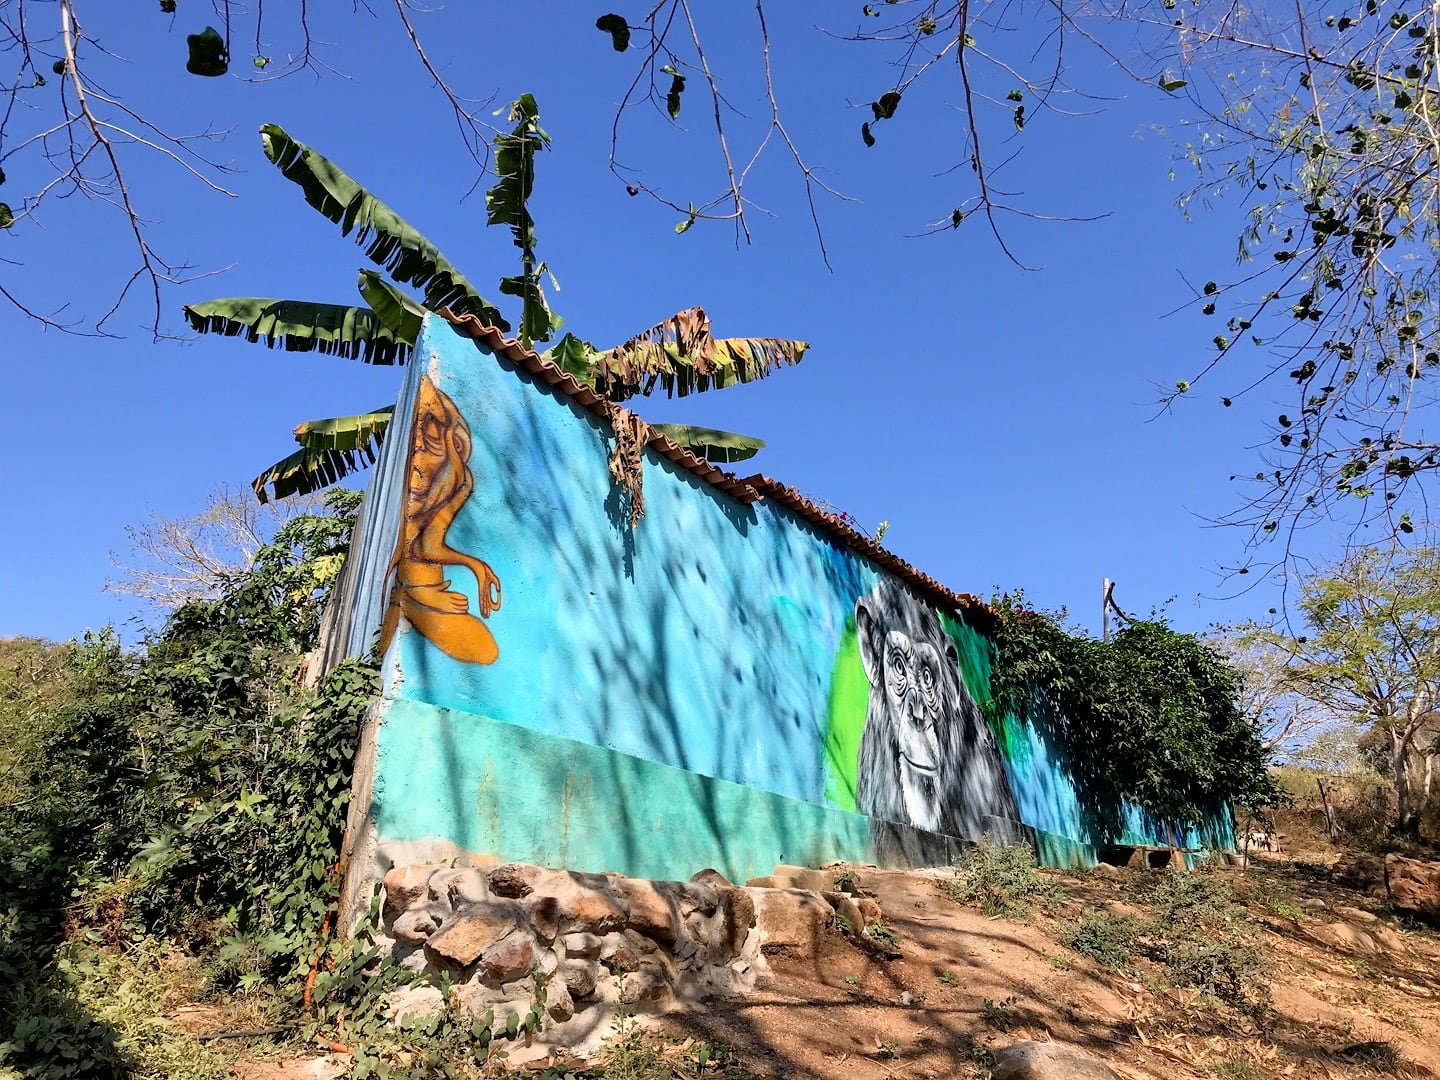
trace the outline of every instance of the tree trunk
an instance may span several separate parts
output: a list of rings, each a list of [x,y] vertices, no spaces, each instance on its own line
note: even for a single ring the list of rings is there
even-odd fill
[[[1330,794],[1322,777],[1317,776],[1316,780],[1322,802],[1326,823],[1327,835],[1332,844],[1337,842],[1338,830]]]
[[[1397,814],[1396,829],[1400,834],[1413,837],[1418,834],[1419,821],[1414,809],[1411,794],[1408,750],[1411,739],[1392,729],[1390,733],[1391,748],[1390,761],[1397,797]]]

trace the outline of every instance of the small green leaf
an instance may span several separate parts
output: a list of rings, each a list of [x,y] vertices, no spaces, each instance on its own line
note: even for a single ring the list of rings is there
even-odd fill
[[[901,94],[895,91],[889,91],[884,94],[876,101],[872,103],[872,110],[875,120],[889,119],[893,117],[901,101]]]
[[[1187,81],[1182,79],[1174,79],[1162,76],[1158,84],[1161,89],[1167,92],[1173,92],[1187,85]]]
[[[1204,294],[1208,296],[1216,294],[1219,290],[1217,283],[1213,281],[1209,281],[1204,285],[1203,290]]]
[[[1227,408],[1232,407],[1232,399],[1228,397],[1224,397],[1222,400],[1222,405]]]
[[[671,84],[668,90],[666,99],[667,111],[672,120],[677,120],[681,109],[681,96],[685,90],[686,78],[668,64],[661,70],[672,76]]]
[[[1014,102],[1019,102],[1023,100],[1023,92],[1019,89],[1011,89],[1007,95],[1007,99]]]
[[[163,13],[174,14],[176,10],[176,0],[159,0],[160,9]]]
[[[1190,383],[1186,380],[1181,379],[1176,382],[1176,389],[1181,395],[1189,391]]]
[[[608,13],[597,19],[595,25],[597,29],[610,34],[613,48],[616,52],[625,52],[628,48],[630,41],[631,33],[627,23],[623,16],[615,13]]]
[[[11,207],[6,203],[0,202],[0,229],[7,229],[12,227],[15,219]]]
[[[1213,303],[1206,304],[1202,309],[1202,313],[1205,315],[1213,315],[1216,309],[1216,305]]]
[[[688,231],[694,225],[698,215],[694,208],[692,207],[688,218],[675,226],[676,235],[680,235]]]
[[[67,61],[64,59],[58,59],[52,65],[52,70],[54,74],[62,76],[66,73],[67,67]]]
[[[957,208],[952,211],[951,220],[951,227],[957,227],[963,221],[965,216],[962,210]]]
[[[259,70],[263,70],[268,66],[271,61],[271,58],[267,56],[255,56],[252,61],[253,65]]]
[[[874,137],[871,133],[869,121],[862,124],[861,132],[862,134],[862,139],[867,147],[872,147],[877,143]]]
[[[1025,107],[1022,103],[1015,108],[1013,118],[1015,126],[1017,130],[1023,130],[1025,121]]]

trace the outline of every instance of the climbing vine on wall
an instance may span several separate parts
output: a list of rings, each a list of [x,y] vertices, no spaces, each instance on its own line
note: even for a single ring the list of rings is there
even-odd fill
[[[1227,804],[1251,809],[1274,803],[1278,797],[1263,745],[1238,706],[1242,676],[1197,635],[1178,633],[1160,620],[1132,621],[1106,642],[1066,630],[1059,616],[1030,608],[1021,592],[996,597],[995,661],[987,712],[996,726],[1008,714],[1051,727],[1064,747],[1085,812],[1103,835],[1118,831],[1120,800],[1127,800],[1154,814],[1181,823],[1197,823]]]

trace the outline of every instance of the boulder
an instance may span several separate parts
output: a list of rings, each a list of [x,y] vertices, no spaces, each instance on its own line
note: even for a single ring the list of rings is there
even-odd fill
[[[436,912],[427,907],[409,909],[396,918],[390,932],[397,941],[410,945],[422,944],[440,928],[441,921]]]
[[[563,982],[552,982],[547,986],[546,997],[546,1010],[551,1018],[557,1022],[562,1023],[571,1019],[575,1012],[575,1005],[567,985]]]
[[[882,917],[882,910],[878,901],[867,897],[858,897],[855,901],[862,916],[864,926]]]
[[[1360,924],[1373,924],[1379,921],[1378,915],[1371,912],[1351,906],[1340,906],[1335,909],[1335,914],[1350,922]]]
[[[613,971],[620,972],[633,972],[639,967],[639,952],[623,933],[613,932],[604,936],[601,944],[600,961]]]
[[[599,956],[603,940],[597,934],[586,932],[577,932],[564,935],[561,943],[567,957],[574,958],[594,959]]]
[[[656,882],[633,879],[620,879],[617,883],[617,890],[628,911],[628,927],[644,936],[668,945],[676,941],[680,919],[671,897],[659,889]]]
[[[811,891],[794,889],[751,889],[750,893],[754,901],[757,927],[762,931],[762,951],[792,950],[804,955],[812,954],[833,920],[834,912],[821,896]]]
[[[731,882],[726,879],[723,874],[711,868],[706,868],[693,875],[690,880],[693,883],[700,883],[710,885],[720,889],[733,887]]]
[[[837,924],[847,928],[847,932],[857,934],[862,933],[868,921],[857,900],[849,894],[838,892],[827,892],[822,894],[837,915]],[[838,919],[843,919],[845,924],[839,924]]]
[[[524,903],[529,921],[537,936],[546,943],[553,942],[559,934],[561,925],[561,915],[560,904],[555,896],[536,894],[529,897]]]
[[[995,1062],[992,1072],[993,1080],[1119,1080],[1117,1074],[1099,1059],[1063,1043],[1051,1042],[1021,1041],[995,1052]]]
[[[540,868],[526,864],[508,863],[493,867],[488,873],[489,889],[497,896],[515,899],[523,898],[532,892],[541,874]]]
[[[1385,860],[1385,872],[1390,901],[1396,910],[1420,917],[1432,923],[1440,924],[1440,863],[1423,861],[1390,854]]]
[[[564,985],[572,999],[586,999],[595,992],[598,974],[597,965],[587,960],[567,959],[559,964],[551,984],[559,983]]]
[[[627,921],[626,910],[612,891],[613,886],[607,878],[590,875],[570,875],[570,882],[555,893],[564,929],[595,934],[603,934],[622,929]]]
[[[635,972],[624,979],[622,990],[622,1000],[653,1008],[664,1006],[673,996],[673,991],[664,969],[654,964],[644,964]]]
[[[1341,856],[1331,869],[1332,878],[1336,883],[1349,887],[1378,899],[1386,899],[1386,860],[1378,856],[1352,852]]]
[[[489,946],[524,925],[526,916],[520,905],[504,901],[493,901],[468,905],[447,920],[439,930],[428,938],[425,945],[427,955],[439,966],[449,968],[464,968],[475,962]]]
[[[446,879],[450,903],[455,908],[491,899],[487,873],[480,868],[467,867],[452,871]]]
[[[395,866],[385,874],[383,881],[385,894],[384,915],[389,918],[394,918],[414,905],[427,899],[429,879],[434,870],[433,866],[413,865]]]
[[[720,899],[725,918],[726,945],[731,956],[735,956],[741,953],[750,930],[756,923],[756,909],[753,896],[747,889],[734,888],[722,891]]]
[[[478,968],[487,980],[499,983],[505,983],[518,978],[528,972],[536,960],[538,953],[534,939],[527,931],[516,929],[488,946],[479,956]]]
[[[767,881],[765,887],[785,889],[798,889],[815,892],[835,891],[835,874],[829,871],[783,864],[775,867],[771,874],[765,879],[755,879]]]
[[[1369,933],[1347,922],[1335,921],[1324,927],[1324,936],[1335,944],[1355,952],[1376,953],[1381,951],[1380,947]]]

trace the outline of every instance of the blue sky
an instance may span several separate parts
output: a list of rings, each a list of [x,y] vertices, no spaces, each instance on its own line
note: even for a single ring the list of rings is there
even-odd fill
[[[1119,603],[1142,613],[1174,596],[1169,615],[1185,630],[1260,614],[1276,600],[1268,584],[1226,603],[1218,566],[1241,560],[1242,533],[1206,526],[1239,500],[1229,475],[1254,473],[1263,402],[1221,410],[1219,383],[1198,390],[1182,410],[1153,420],[1157,387],[1191,375],[1215,330],[1193,309],[1165,317],[1190,297],[1185,282],[1221,276],[1233,262],[1239,210],[1222,202],[1187,223],[1175,207],[1171,141],[1151,128],[1180,120],[1179,103],[1127,81],[1096,58],[1072,51],[1073,79],[1115,99],[1083,106],[1095,115],[1060,120],[1033,113],[1023,135],[990,147],[995,159],[1022,150],[1002,179],[1027,208],[1053,216],[1111,214],[1096,223],[1009,221],[1006,241],[1043,272],[1027,273],[1007,261],[977,218],[940,237],[909,238],[958,201],[957,178],[938,175],[964,157],[958,87],[948,71],[912,93],[867,150],[857,129],[888,78],[881,53],[816,33],[814,21],[849,30],[859,5],[771,5],[776,88],[795,142],[854,203],[819,203],[833,272],[822,265],[798,174],[774,148],[751,178],[753,244],[738,246],[729,225],[703,223],[677,237],[675,213],[627,194],[606,168],[612,118],[637,60],[613,53],[583,4],[457,4],[416,21],[434,61],[458,88],[504,101],[534,92],[555,148],[541,160],[534,204],[540,251],[563,287],[550,298],[571,331],[610,345],[688,305],[704,305],[720,335],[795,336],[813,344],[804,364],[761,383],[682,401],[638,401],[640,414],[758,434],[770,444],[752,466],[851,513],[866,527],[889,520],[888,547],[958,591],[1023,588],[1036,605],[1069,608],[1081,624],[1098,629],[1101,578],[1117,579]],[[129,62],[106,72],[135,108],[170,130],[234,129],[212,152],[239,170],[223,181],[238,197],[219,197],[152,153],[122,146],[157,248],[219,275],[165,291],[162,324],[177,340],[151,341],[143,294],[120,313],[120,341],[49,332],[2,307],[6,384],[0,494],[10,524],[0,537],[0,631],[61,638],[132,615],[128,602],[100,591],[130,523],[197,512],[216,485],[241,484],[292,447],[288,431],[297,421],[371,409],[394,399],[400,371],[186,335],[181,304],[235,294],[352,302],[362,252],[310,208],[259,152],[258,125],[273,121],[334,159],[428,234],[493,299],[493,282],[519,264],[505,229],[485,229],[482,195],[461,200],[476,178],[445,102],[430,86],[387,5],[315,27],[336,74],[300,75],[261,86],[184,74],[184,38],[205,20],[183,0],[179,20],[93,10],[86,31]],[[70,198],[0,237],[3,282],[39,303],[66,296],[75,315],[99,315],[131,266],[124,223],[107,209]],[[628,120],[621,155],[680,201],[714,190],[720,167],[704,85],[691,79],[678,132],[653,113]],[[699,5],[711,58],[735,107],[766,117],[750,8]],[[743,157],[760,129],[734,118],[731,137]],[[17,158],[5,195],[31,181]],[[1305,541],[1319,555],[1333,542],[1320,529]],[[275,56],[289,42],[276,15]]]

